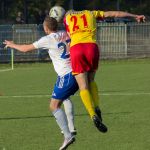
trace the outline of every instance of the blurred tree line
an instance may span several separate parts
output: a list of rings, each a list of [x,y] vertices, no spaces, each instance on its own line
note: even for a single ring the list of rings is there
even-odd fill
[[[106,10],[119,10],[128,11],[133,13],[149,15],[150,17],[150,1],[148,0],[50,0],[46,1],[42,0],[0,0],[0,24],[3,23],[15,23],[18,12],[21,12],[23,15],[24,23],[41,23],[42,19],[48,14],[50,8],[54,6],[55,5],[59,5],[63,6],[66,10],[70,9],[81,10],[85,9],[92,10],[94,9],[99,10],[97,9]]]

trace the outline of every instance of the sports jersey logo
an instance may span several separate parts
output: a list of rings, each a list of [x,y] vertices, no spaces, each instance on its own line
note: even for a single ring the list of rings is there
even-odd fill
[[[54,93],[53,91],[52,96],[56,96],[55,91]]]

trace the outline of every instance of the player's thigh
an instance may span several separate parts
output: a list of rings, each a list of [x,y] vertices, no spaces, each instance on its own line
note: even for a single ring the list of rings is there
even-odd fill
[[[97,70],[98,68],[99,60],[100,52],[99,54],[99,49],[97,45],[98,44],[91,43],[85,46],[87,46],[87,47],[84,52],[85,52],[86,61],[87,61],[89,66],[90,66],[89,72],[93,72]]]
[[[87,77],[88,73],[87,72],[83,72],[85,73],[81,73],[76,75],[75,76],[76,79],[80,90],[87,89],[88,89],[89,85],[88,84],[88,78]]]
[[[77,44],[70,49],[71,58],[73,73],[77,74],[86,72],[93,71],[97,70],[98,66],[99,58],[99,51],[98,46],[94,43],[79,43],[81,44]]]

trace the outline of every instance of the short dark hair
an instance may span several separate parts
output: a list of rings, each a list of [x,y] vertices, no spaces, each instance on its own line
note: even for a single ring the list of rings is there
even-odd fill
[[[53,31],[57,31],[58,25],[57,20],[56,19],[52,17],[46,16],[44,20],[44,24],[49,28],[49,30]]]

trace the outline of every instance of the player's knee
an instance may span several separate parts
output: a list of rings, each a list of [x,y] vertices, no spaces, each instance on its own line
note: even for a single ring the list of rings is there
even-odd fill
[[[61,103],[59,102],[61,101],[53,100],[53,98],[50,102],[50,103],[49,107],[52,112],[60,108]]]
[[[89,88],[88,85],[87,73],[82,73],[75,76],[76,79],[80,90],[84,90]]]
[[[78,86],[79,84],[79,89],[82,90],[90,89],[89,88],[88,82],[79,82]]]
[[[50,109],[52,112],[58,109],[57,105],[56,105],[52,103],[50,103]]]
[[[82,85],[79,85],[79,89],[81,90],[85,90],[88,89],[88,85],[84,84],[80,84]]]

